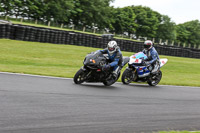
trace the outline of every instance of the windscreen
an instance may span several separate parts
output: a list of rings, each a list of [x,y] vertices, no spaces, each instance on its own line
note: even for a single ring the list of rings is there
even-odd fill
[[[137,59],[146,59],[148,57],[142,52],[138,52],[140,53],[136,53],[133,57]]]

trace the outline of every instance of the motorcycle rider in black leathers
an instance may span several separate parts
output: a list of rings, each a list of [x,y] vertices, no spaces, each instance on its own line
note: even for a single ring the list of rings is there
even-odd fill
[[[153,46],[153,42],[149,40],[148,40],[144,42],[144,50],[142,51],[145,55],[146,53],[147,58],[144,62],[144,63],[147,67],[148,65],[150,66],[149,69],[151,72],[152,73],[156,72],[159,68],[160,63],[159,62],[159,56],[156,50]]]
[[[107,70],[111,68],[113,69],[113,73],[112,71],[114,77],[117,78],[118,74],[119,74],[120,70],[119,71],[120,67],[118,67],[122,65],[122,59],[123,61],[122,54],[119,47],[117,46],[117,42],[115,41],[110,41],[107,46],[108,47],[103,50],[100,50],[100,52],[102,52],[104,54],[108,54],[108,60],[109,64],[105,65],[104,65],[103,69],[106,70],[107,68]]]

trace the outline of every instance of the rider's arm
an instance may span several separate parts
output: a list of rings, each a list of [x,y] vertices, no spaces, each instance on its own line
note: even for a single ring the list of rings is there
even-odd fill
[[[101,52],[103,54],[107,54],[107,49],[103,49],[105,50],[99,50],[99,52]]]
[[[118,65],[119,59],[120,58],[115,58],[113,62],[110,63],[110,66],[113,67],[117,65]]]
[[[156,51],[152,51],[151,54],[152,59],[149,61],[151,64],[157,60],[158,59],[158,55]]]
[[[145,49],[144,49],[141,51],[145,54],[146,54]]]

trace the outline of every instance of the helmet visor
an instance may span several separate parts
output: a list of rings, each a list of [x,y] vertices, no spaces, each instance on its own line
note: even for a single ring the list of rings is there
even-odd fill
[[[115,49],[116,48],[108,47],[109,52],[110,51],[114,51]]]
[[[148,49],[152,46],[150,45],[149,45],[145,44],[144,47],[146,49]]]

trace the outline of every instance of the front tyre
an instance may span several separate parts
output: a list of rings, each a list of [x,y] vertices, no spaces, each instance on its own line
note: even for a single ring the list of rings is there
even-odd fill
[[[86,72],[83,70],[81,69],[75,74],[74,79],[74,83],[76,84],[80,84],[84,82],[85,80],[85,76]]]
[[[123,72],[122,76],[121,81],[122,79],[123,84],[127,84],[131,83],[132,79],[133,79],[132,74],[132,72],[128,69],[127,69]]]
[[[151,75],[149,79],[148,78],[147,83],[151,86],[156,86],[160,81],[162,77],[162,72],[160,70],[155,74]]]

